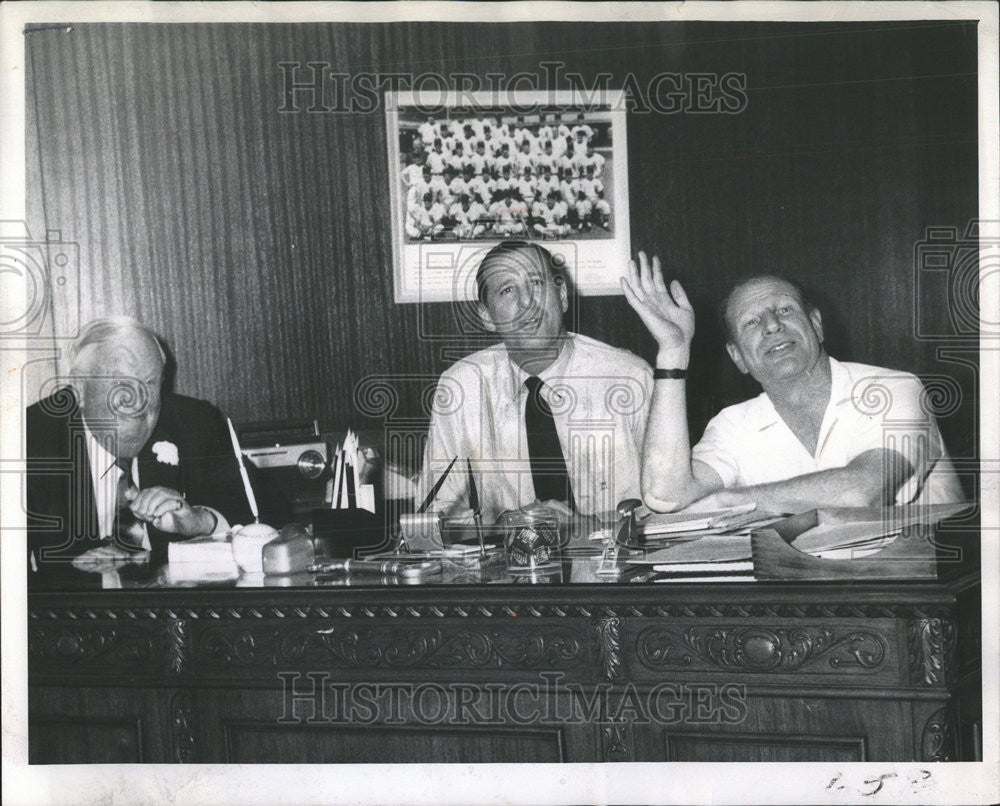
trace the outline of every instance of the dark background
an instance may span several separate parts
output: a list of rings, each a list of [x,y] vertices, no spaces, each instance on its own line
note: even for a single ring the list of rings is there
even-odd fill
[[[589,81],[605,70],[620,87],[630,72],[642,88],[659,72],[746,73],[748,105],[742,114],[628,114],[631,248],[657,254],[687,289],[699,314],[689,409],[695,434],[719,407],[756,393],[725,357],[713,308],[734,278],[751,271],[779,272],[801,280],[824,312],[830,351],[835,357],[917,372],[930,385],[946,441],[958,459],[974,459],[978,413],[975,263],[948,267],[954,249],[946,241],[941,268],[922,268],[918,247],[930,227],[956,228],[960,237],[977,214],[976,24],[943,20],[830,24],[642,23],[155,25],[90,24],[26,32],[29,225],[33,234],[55,229],[80,247],[78,291],[53,310],[56,335],[71,333],[74,322],[112,313],[132,314],[161,333],[177,356],[176,391],[212,400],[239,422],[318,417],[325,429],[378,429],[405,420],[420,428],[428,386],[453,359],[481,343],[462,335],[449,304],[394,305],[386,127],[383,111],[332,114],[280,113],[284,77],[278,62],[328,61],[333,72],[544,73],[538,63],[559,60]],[[653,344],[621,296],[578,299],[573,328],[653,360]]]

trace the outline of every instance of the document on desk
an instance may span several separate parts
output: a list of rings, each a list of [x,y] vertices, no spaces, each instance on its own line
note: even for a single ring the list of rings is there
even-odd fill
[[[751,561],[751,536],[742,534],[708,534],[693,540],[680,542],[665,548],[649,551],[642,557],[630,557],[628,561],[645,564],[699,565],[709,563]]]
[[[901,531],[901,527],[895,527],[883,521],[867,521],[865,522],[821,524],[801,534],[792,541],[791,546],[800,551],[825,559],[847,559],[863,557],[882,550],[896,539]]]
[[[799,551],[825,559],[856,559],[879,552],[897,539],[904,529],[914,527],[915,533],[911,539],[919,539],[919,532],[930,530],[940,521],[971,510],[973,506],[967,502],[938,505],[911,505],[888,507],[842,508],[822,508],[818,510],[818,525],[800,534],[792,541],[791,546]]]
[[[656,582],[715,582],[754,581],[750,536],[743,534],[707,534],[696,539],[678,543],[670,547],[648,552],[644,557],[629,558],[627,562],[645,565],[652,565],[654,570],[661,573]]]
[[[751,529],[780,519],[786,513],[776,513],[757,509],[756,504],[751,503],[724,509],[700,512],[691,512],[685,511],[661,514],[650,514],[639,520],[640,531],[648,538],[658,538],[697,533],[705,535],[736,532],[748,534]]]

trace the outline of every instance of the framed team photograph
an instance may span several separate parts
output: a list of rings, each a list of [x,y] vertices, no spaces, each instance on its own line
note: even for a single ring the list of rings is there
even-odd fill
[[[485,252],[500,241],[512,239],[542,242],[563,261],[577,292],[585,295],[620,294],[619,279],[630,254],[625,96],[618,90],[584,94],[573,91],[481,93],[457,92],[386,92],[386,112],[396,302],[437,302],[475,299],[475,269]]]

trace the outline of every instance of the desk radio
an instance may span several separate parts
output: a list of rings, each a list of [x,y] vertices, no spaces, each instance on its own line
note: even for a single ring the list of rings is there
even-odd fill
[[[308,513],[313,507],[322,505],[326,492],[326,483],[329,476],[329,445],[319,436],[318,421],[309,423],[255,424],[239,428],[242,454],[255,470],[255,491],[259,493],[262,520],[269,523],[283,523],[293,520],[308,519]]]

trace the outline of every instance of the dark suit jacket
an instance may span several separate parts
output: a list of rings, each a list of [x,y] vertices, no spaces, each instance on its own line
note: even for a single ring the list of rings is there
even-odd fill
[[[40,572],[66,564],[81,553],[99,544],[101,538],[82,420],[74,393],[67,387],[27,408],[27,507],[29,564],[32,550]],[[207,402],[165,392],[159,418],[152,435],[138,455],[139,488],[162,486],[182,492],[190,504],[211,506],[225,516],[231,524],[248,523],[251,518],[226,425],[219,411]],[[165,559],[167,542],[184,537],[169,535],[150,527],[148,531],[154,561]],[[173,465],[157,460],[152,446],[161,440],[176,444],[180,463]]]

